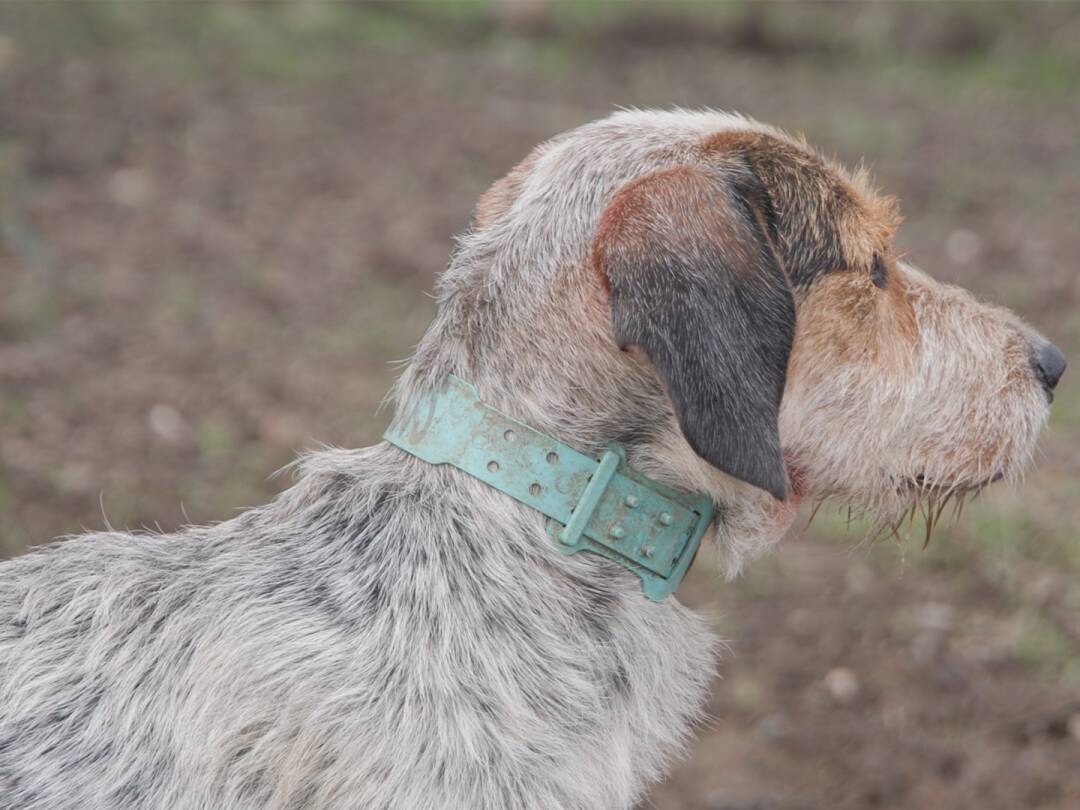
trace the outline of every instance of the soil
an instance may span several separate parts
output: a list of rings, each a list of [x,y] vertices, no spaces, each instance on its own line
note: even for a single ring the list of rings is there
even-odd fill
[[[1078,122],[1080,118],[1080,15],[1068,5],[1001,12],[832,6],[825,19],[752,10],[708,22],[608,10],[588,25],[544,12],[440,15],[428,4],[351,6],[287,3],[264,8],[125,10],[125,4],[4,8],[0,22],[0,555],[55,537],[105,525],[167,531],[185,523],[225,519],[287,486],[288,475],[270,477],[306,446],[370,444],[389,418],[376,407],[434,310],[429,291],[480,193],[540,141],[622,106],[709,106],[739,110],[806,135],[845,163],[871,162],[879,184],[900,198],[907,219],[900,240],[913,262],[1013,307],[1073,355],[1080,346]],[[681,596],[714,620],[729,647],[694,749],[645,805],[666,810],[791,810],[806,808],[1080,808],[1080,486],[1080,387],[1066,375],[1038,467],[1020,492],[993,494],[920,553],[919,542],[862,544],[860,529],[828,515],[735,583],[723,583],[700,561]]]

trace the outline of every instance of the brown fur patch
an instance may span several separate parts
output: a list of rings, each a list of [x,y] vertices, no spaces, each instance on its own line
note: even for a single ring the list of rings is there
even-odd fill
[[[713,134],[699,145],[703,159],[733,170],[743,161],[762,183],[769,195],[780,255],[794,285],[805,286],[818,276],[836,270],[853,269],[869,272],[875,254],[886,254],[900,220],[894,199],[877,194],[872,188],[866,170],[850,174],[837,164],[820,156],[804,141],[770,133],[731,131]]]
[[[608,250],[617,249],[625,255],[638,251],[649,251],[658,243],[667,243],[677,251],[683,239],[688,244],[704,234],[733,258],[731,266],[737,269],[753,266],[752,252],[755,248],[750,230],[741,221],[739,213],[733,210],[720,179],[698,167],[681,166],[658,171],[629,183],[617,193],[602,215],[594,237],[592,259],[594,268],[601,268]]]
[[[877,288],[866,274],[855,272],[829,274],[818,281],[799,304],[795,339],[788,373],[793,379],[816,380],[833,373],[839,364],[866,364],[884,366],[894,372],[909,368],[914,358],[918,337],[916,316],[903,279],[896,273],[889,274],[885,289]]]

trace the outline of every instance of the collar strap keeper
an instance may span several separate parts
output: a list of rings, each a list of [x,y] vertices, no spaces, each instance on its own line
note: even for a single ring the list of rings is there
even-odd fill
[[[695,556],[702,537],[714,514],[713,500],[705,495],[683,493],[656,482],[627,466],[623,448],[612,444],[598,459],[582,453],[481,402],[474,387],[450,374],[444,385],[399,412],[382,438],[430,464],[449,464],[549,517],[547,528],[557,548],[566,555],[586,551],[603,556],[640,576],[646,596],[657,602],[676,590]]]

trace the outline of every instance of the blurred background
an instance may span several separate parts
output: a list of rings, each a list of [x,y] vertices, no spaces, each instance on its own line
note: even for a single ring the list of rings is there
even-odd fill
[[[185,523],[223,520],[288,486],[288,476],[270,477],[306,446],[372,444],[390,416],[375,409],[433,312],[429,290],[479,194],[541,140],[623,106],[708,106],[738,110],[798,132],[849,165],[865,159],[908,217],[899,242],[917,265],[1017,309],[1080,363],[1080,152],[1080,6],[1069,3],[667,3],[509,2],[254,3],[41,2],[0,4],[0,557],[59,535],[106,526],[170,531]],[[646,805],[664,810],[794,810],[798,808],[1080,808],[1080,366],[1063,378],[1038,466],[1021,491],[992,490],[922,550],[919,525],[904,542],[864,540],[865,527],[832,508],[736,584],[722,584],[700,562],[682,594],[715,622],[730,649],[696,748]]]

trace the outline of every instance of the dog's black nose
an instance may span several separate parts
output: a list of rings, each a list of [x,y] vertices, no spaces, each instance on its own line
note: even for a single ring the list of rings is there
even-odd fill
[[[1051,343],[1046,342],[1035,351],[1034,364],[1037,375],[1048,392],[1052,392],[1058,383],[1066,368],[1067,363],[1064,355],[1058,347]]]

